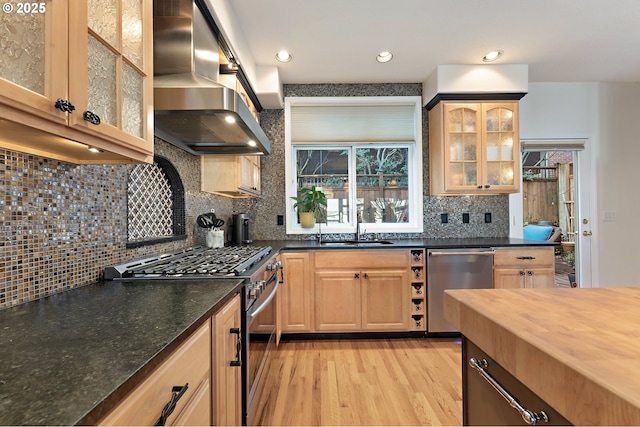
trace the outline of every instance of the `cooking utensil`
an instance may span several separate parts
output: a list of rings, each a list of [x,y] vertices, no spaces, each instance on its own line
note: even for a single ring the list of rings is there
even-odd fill
[[[211,212],[207,213],[205,213],[198,216],[197,219],[197,223],[200,227],[205,228],[210,228],[214,227],[214,223],[217,219],[215,213]]]

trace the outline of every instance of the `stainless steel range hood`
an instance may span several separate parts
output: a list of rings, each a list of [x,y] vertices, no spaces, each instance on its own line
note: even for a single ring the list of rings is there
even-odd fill
[[[220,62],[218,44],[202,13],[192,0],[154,0],[154,89],[155,135],[195,155],[216,154],[270,154],[270,143],[266,135],[239,94],[234,90],[218,83]]]

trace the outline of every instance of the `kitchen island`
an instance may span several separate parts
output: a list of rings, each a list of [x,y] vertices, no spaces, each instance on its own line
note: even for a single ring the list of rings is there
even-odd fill
[[[103,282],[75,289],[5,310],[0,313],[0,358],[3,362],[0,366],[0,425],[67,425],[96,423],[154,369],[162,363],[180,344],[242,288],[242,278],[209,280],[206,284],[198,281],[172,280],[117,282]]]
[[[575,425],[640,425],[640,288],[629,288],[557,289],[515,289],[451,290],[445,292],[445,317],[460,330],[464,337],[476,345],[510,374]]]

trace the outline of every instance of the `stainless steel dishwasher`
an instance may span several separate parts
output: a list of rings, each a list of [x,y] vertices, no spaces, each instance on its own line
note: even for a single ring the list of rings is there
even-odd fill
[[[463,249],[432,249],[427,251],[427,332],[432,333],[458,332],[451,324],[445,320],[443,304],[444,296],[444,290],[451,289],[484,289],[493,287],[493,259],[494,251],[490,248],[465,248]]]

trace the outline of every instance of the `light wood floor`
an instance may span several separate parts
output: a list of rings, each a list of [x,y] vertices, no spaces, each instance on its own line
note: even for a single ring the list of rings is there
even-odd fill
[[[261,410],[254,424],[268,426],[317,426],[340,425],[380,426],[421,425],[462,425],[461,347],[459,339],[419,339],[282,341],[267,374],[267,390],[273,390],[258,403]]]

